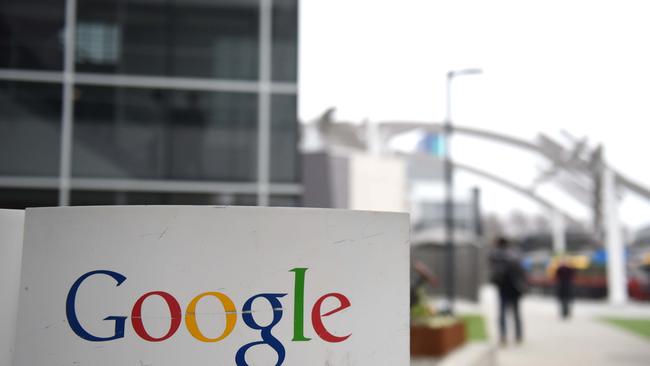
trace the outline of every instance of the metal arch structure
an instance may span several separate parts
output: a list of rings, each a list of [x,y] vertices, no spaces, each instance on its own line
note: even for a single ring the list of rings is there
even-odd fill
[[[559,253],[563,253],[566,249],[566,240],[565,236],[566,220],[578,221],[565,211],[551,203],[551,202],[526,188],[518,184],[496,175],[470,165],[450,160],[450,162],[454,168],[485,179],[514,191],[534,201],[550,211],[551,217],[552,239],[554,250]],[[431,159],[439,160],[432,156]]]
[[[479,177],[483,178],[501,186],[507,188],[528,198],[547,209],[553,212],[561,215],[565,218],[569,220],[577,221],[572,215],[555,205],[545,198],[514,182],[471,165],[452,160],[451,162],[454,168]],[[428,155],[415,155],[419,158],[429,158],[436,162],[440,161],[437,157],[433,157]]]
[[[542,146],[544,142],[552,144],[552,140],[543,136],[539,145],[512,136],[474,128],[455,126],[450,130],[444,131],[445,126],[440,123],[417,123],[385,122],[379,124],[380,137],[384,142],[391,136],[404,132],[415,130],[422,130],[435,133],[459,133],[491,140],[537,153],[549,160],[553,163],[553,169],[544,175],[552,176],[562,171],[568,172],[580,176],[586,176],[593,182],[592,189],[592,196],[595,203],[594,207],[594,230],[603,236],[608,255],[607,275],[608,283],[608,296],[611,304],[624,304],[627,300],[627,287],[625,253],[625,247],[621,234],[621,227],[618,215],[618,198],[616,192],[620,185],[650,201],[650,189],[616,171],[603,160],[601,148],[596,149],[592,154],[589,160],[579,155],[585,147],[585,141],[578,144],[578,148],[567,159],[563,156],[566,152],[562,148],[558,149],[550,145]],[[553,214],[553,225],[554,249],[558,252],[563,252],[565,248],[564,235],[564,215]],[[524,189],[530,197],[534,192]],[[509,188],[519,191],[516,186]]]
[[[485,178],[519,193],[524,195],[550,210],[551,215],[552,241],[555,253],[564,253],[566,250],[566,239],[565,235],[566,225],[566,220],[577,221],[569,214],[542,197],[527,189],[496,175],[468,165],[452,162],[456,169],[462,170],[481,177]]]
[[[477,137],[530,151],[539,154],[554,163],[565,169],[576,168],[573,166],[568,166],[563,162],[538,145],[520,138],[501,133],[470,127],[454,125],[452,128],[452,134],[457,133]],[[401,133],[418,130],[434,133],[444,133],[444,124],[437,122],[432,123],[387,121],[378,123],[379,130],[383,139],[389,138]],[[617,171],[613,170],[615,178],[617,183],[631,191],[650,201],[650,189]],[[589,167],[590,162],[582,160],[575,160],[574,163],[585,169]]]
[[[574,217],[565,211],[551,203],[551,202],[531,191],[515,183],[493,174],[470,165],[457,162],[452,160],[452,163],[456,169],[481,177],[514,191],[529,198],[544,207],[554,212],[556,212],[562,215],[569,220],[577,221]]]
[[[609,287],[608,295],[611,303],[620,304],[627,301],[624,247],[618,213],[618,202],[617,187],[624,187],[650,201],[650,189],[616,171],[604,162],[601,148],[591,151],[587,151],[586,139],[578,142],[573,151],[569,151],[548,137],[541,134],[537,143],[504,134],[475,128],[461,126],[445,127],[444,123],[395,121],[372,123],[366,121],[363,125],[344,123],[334,123],[330,110],[317,119],[315,125],[322,138],[333,146],[350,147],[349,141],[352,137],[357,143],[353,148],[360,149],[366,148],[370,153],[378,153],[390,138],[402,133],[413,131],[422,131],[434,133],[458,133],[481,138],[529,151],[540,155],[552,163],[552,168],[534,181],[532,190],[515,185],[501,178],[475,168],[456,164],[458,168],[474,173],[501,184],[525,195],[548,207],[555,206],[534,193],[534,186],[541,181],[555,176],[566,191],[571,191],[571,185],[564,186],[562,173],[588,184],[587,188],[578,186],[577,188],[587,192],[590,196],[586,204],[584,199],[583,204],[589,205],[588,201],[592,201],[594,214],[594,231],[603,238],[607,248],[608,258],[607,275]],[[564,233],[565,216],[554,209],[552,223],[554,251],[563,253],[566,246]],[[587,158],[584,153],[590,153]]]

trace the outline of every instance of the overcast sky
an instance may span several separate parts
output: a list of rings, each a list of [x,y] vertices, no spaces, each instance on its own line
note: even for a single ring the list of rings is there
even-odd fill
[[[453,90],[453,119],[456,124],[485,128],[531,139],[541,132],[560,138],[562,128],[578,138],[587,137],[591,144],[604,143],[608,160],[624,173],[650,186],[650,170],[648,163],[650,108],[650,4],[646,1],[585,1],[555,0],[533,1],[331,0],[303,0],[301,4],[300,55],[300,117],[304,120],[313,119],[329,107],[336,106],[338,119],[357,121],[368,118],[372,121],[395,120],[437,121],[443,120],[445,100],[445,74],[447,70],[474,67],[483,68],[483,75],[457,78]],[[459,137],[454,140],[453,155],[455,159],[490,170],[522,184],[528,184],[544,164],[539,158],[489,143]],[[483,181],[485,210],[504,213],[515,208],[531,213],[539,209],[537,205]],[[627,194],[622,205],[623,218],[632,228],[650,222],[650,204]],[[590,213],[583,205],[563,196],[550,184],[539,191],[577,216],[588,218]],[[477,183],[476,178],[460,174],[459,192]]]

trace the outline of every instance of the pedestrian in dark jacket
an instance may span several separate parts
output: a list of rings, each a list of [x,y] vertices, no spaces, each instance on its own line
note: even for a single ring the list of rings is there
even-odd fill
[[[571,303],[573,299],[573,283],[576,271],[567,259],[563,259],[557,269],[555,273],[556,288],[558,300],[560,305],[560,310],[561,318],[566,320],[571,316]]]
[[[506,320],[508,313],[512,313],[514,319],[515,331],[515,341],[520,344],[523,340],[523,329],[519,305],[520,299],[525,292],[527,287],[527,278],[519,257],[510,247],[510,242],[504,237],[496,239],[496,249],[490,254],[491,272],[491,279],[498,289],[499,297],[499,321],[500,341],[504,347],[507,343],[507,322]]]

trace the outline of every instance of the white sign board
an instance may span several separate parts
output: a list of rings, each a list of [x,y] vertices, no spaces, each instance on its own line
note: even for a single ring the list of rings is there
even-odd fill
[[[409,221],[407,214],[316,209],[152,206],[148,207],[100,207],[27,209],[15,362],[18,366],[73,365],[388,365],[407,365],[409,361],[408,258]]]
[[[10,365],[11,363],[18,305],[18,299],[20,279],[20,273],[22,246],[24,211],[20,210],[0,210],[0,323],[0,365]]]

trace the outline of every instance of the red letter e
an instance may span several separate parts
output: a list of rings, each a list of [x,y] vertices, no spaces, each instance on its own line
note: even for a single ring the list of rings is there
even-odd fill
[[[332,343],[341,342],[350,337],[350,335],[339,337],[332,334],[325,328],[321,317],[325,317],[341,311],[351,306],[351,304],[348,298],[342,294],[338,293],[329,293],[319,298],[315,303],[312,310],[312,323],[315,331],[321,339]],[[339,300],[340,306],[324,314],[321,314],[321,310],[322,302],[329,297],[334,297]]]

